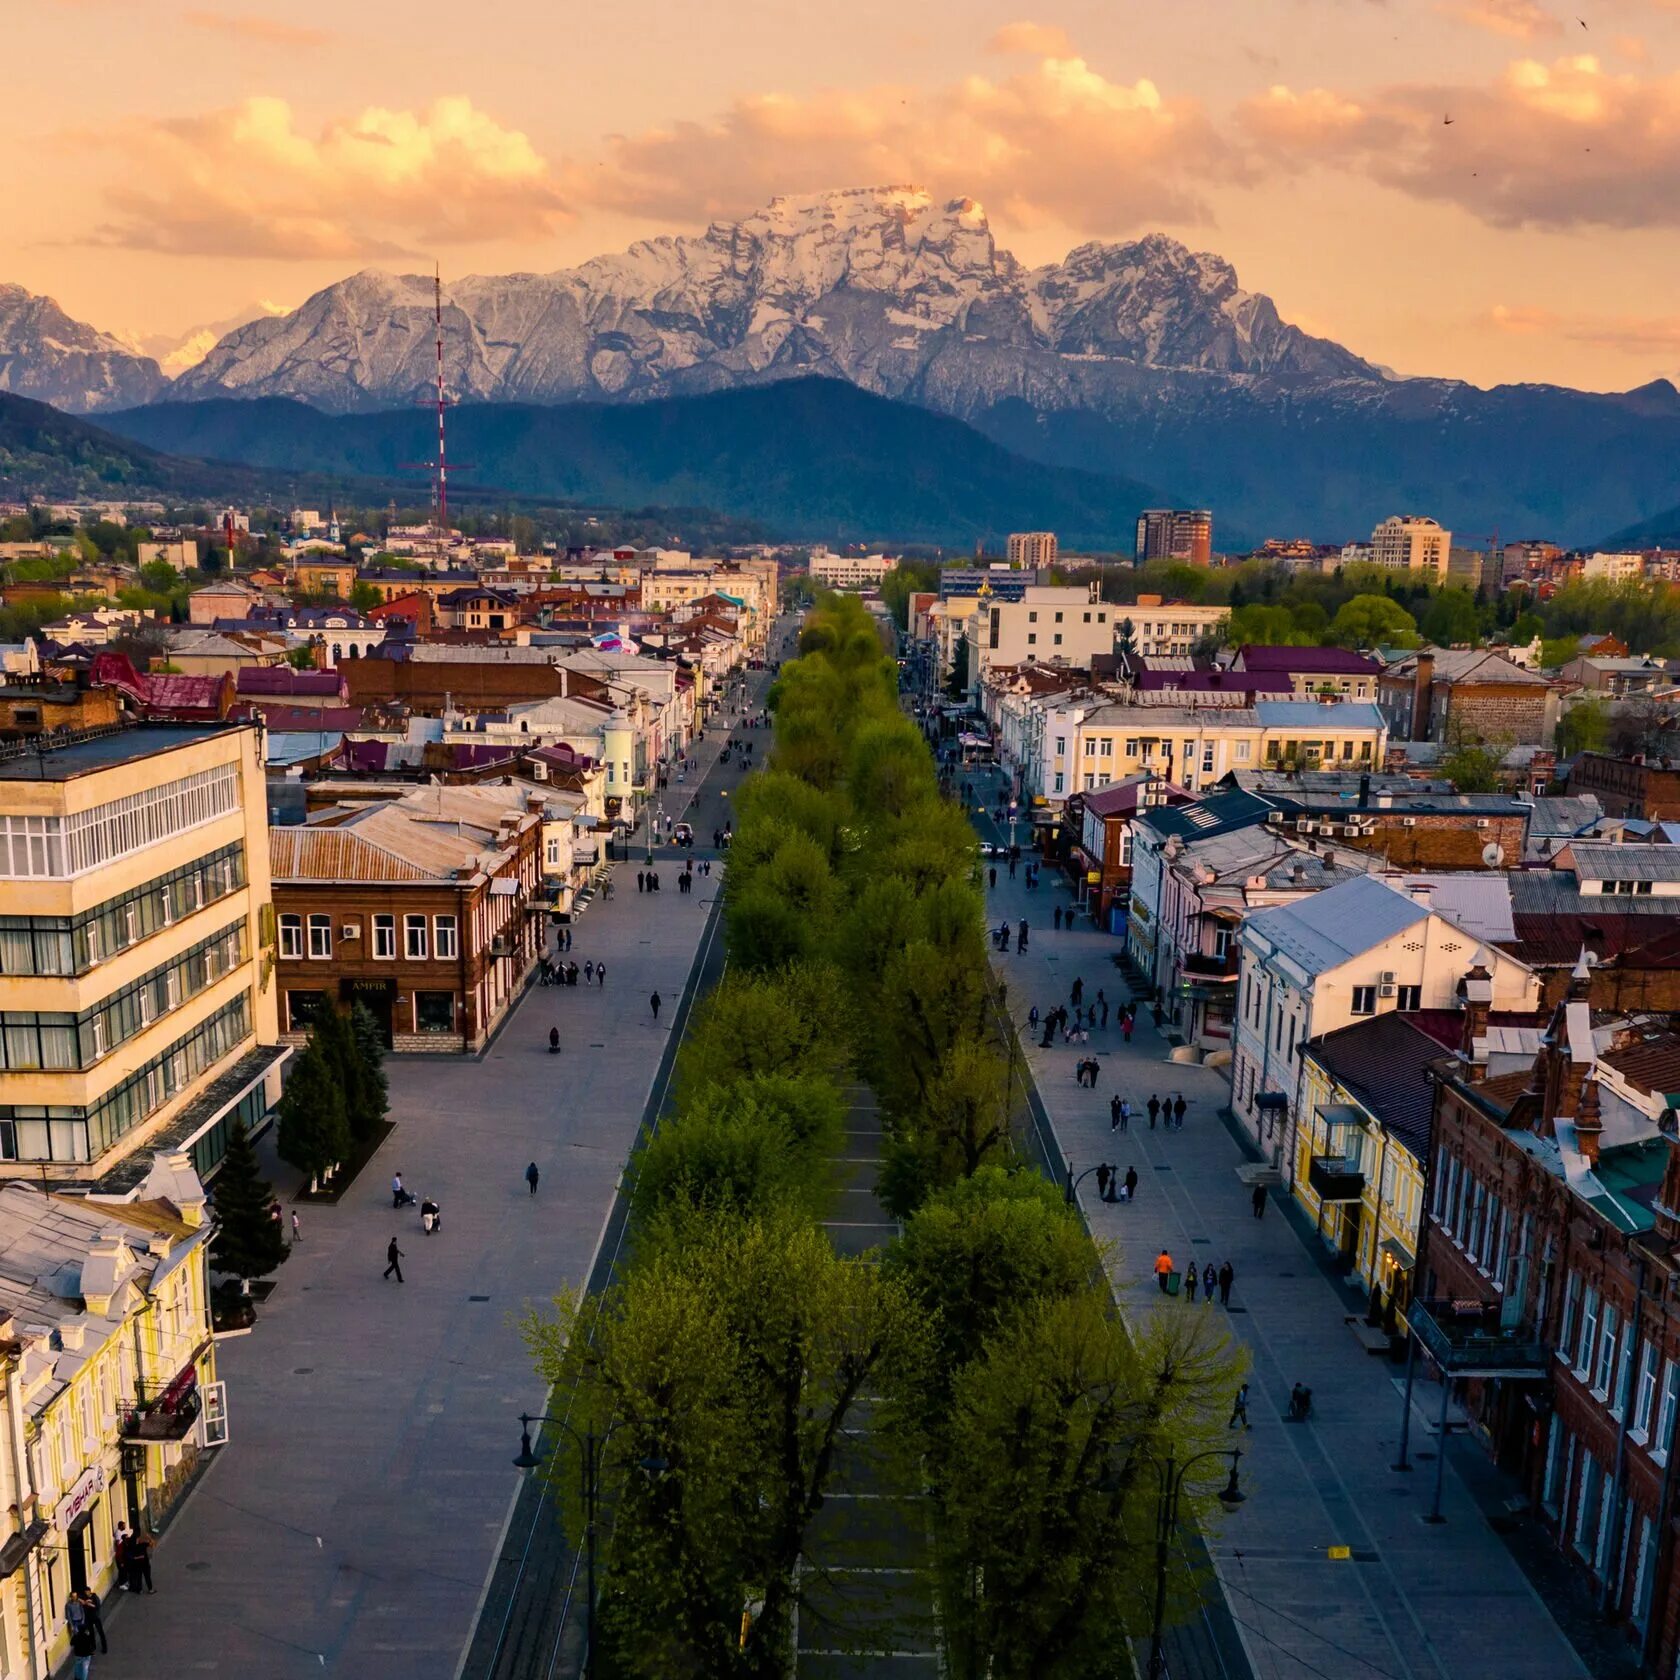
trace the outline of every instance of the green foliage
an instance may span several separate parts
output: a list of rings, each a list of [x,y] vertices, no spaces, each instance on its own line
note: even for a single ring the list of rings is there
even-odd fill
[[[728,974],[695,1013],[694,1026],[679,1057],[677,1075],[679,1099],[685,1107],[691,1095],[710,1085],[727,1085],[754,1074],[782,1074],[792,1077],[834,1077],[848,1054],[850,1003],[841,975],[824,964],[796,964],[773,975]]]
[[[1557,669],[1576,658],[1579,650],[1579,639],[1575,634],[1542,639],[1539,663],[1546,669]]]
[[[381,605],[383,600],[382,592],[373,584],[365,581],[358,581],[352,586],[349,604],[356,611],[366,613]]]
[[[287,663],[292,669],[302,671],[316,669],[316,655],[314,647],[309,644],[288,649],[286,656]]]
[[[294,1058],[278,1109],[277,1151],[281,1159],[305,1173],[313,1183],[324,1178],[351,1153],[351,1134],[342,1090],[325,1054],[313,1037]]]
[[[970,679],[968,642],[966,637],[958,641],[952,661],[952,668],[946,680],[945,691],[948,697],[959,699],[967,694]]]
[[[140,567],[139,574],[142,584],[153,593],[166,597],[171,596],[181,584],[181,575],[171,563],[162,559],[156,559]]]
[[[1267,645],[1313,645],[1320,637],[1300,622],[1296,611],[1287,606],[1256,603],[1234,609],[1225,638],[1232,647],[1248,644]]]
[[[1439,763],[1439,773],[1451,781],[1459,794],[1489,793],[1499,790],[1499,775],[1505,752],[1500,746],[1466,743],[1444,756]]]
[[[1611,718],[1606,702],[1595,698],[1588,698],[1580,701],[1562,713],[1555,730],[1555,747],[1560,758],[1571,758],[1584,751],[1604,751],[1609,744]]]
[[[368,1024],[359,1032],[352,1016],[328,999],[313,1024],[311,1043],[319,1048],[341,1091],[346,1120],[353,1141],[360,1143],[372,1138],[387,1109],[386,1084],[382,1066],[383,1053],[376,1026],[365,1009],[358,1011]]]
[[[273,1187],[261,1176],[252,1143],[243,1122],[236,1118],[229,1129],[225,1154],[214,1181],[215,1228],[209,1252],[213,1266],[246,1282],[267,1276],[289,1257],[289,1247],[276,1214]]]
[[[1330,644],[1350,648],[1367,648],[1379,646],[1417,647],[1420,643],[1416,623],[1408,612],[1386,596],[1369,594],[1355,596],[1339,608],[1328,630]]]
[[[938,592],[940,567],[932,562],[902,561],[881,580],[880,594],[900,632],[908,629],[908,605],[911,594]]]
[[[1476,646],[1480,639],[1479,617],[1475,597],[1469,589],[1454,586],[1441,589],[1429,601],[1418,622],[1418,629],[1426,642],[1445,648],[1464,645]]]

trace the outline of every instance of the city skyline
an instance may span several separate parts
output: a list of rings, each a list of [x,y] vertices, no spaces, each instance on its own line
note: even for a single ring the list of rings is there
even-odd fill
[[[1523,0],[1332,7],[1321,0],[1262,0],[1219,29],[1209,5],[1107,14],[1081,4],[924,9],[913,25],[871,0],[836,17],[802,6],[793,25],[752,2],[702,17],[658,0],[635,16],[591,17],[589,34],[520,0],[498,10],[496,34],[520,50],[458,51],[462,19],[424,3],[396,38],[369,6],[205,7],[56,0],[13,24],[23,62],[80,64],[102,88],[97,106],[67,115],[54,77],[31,78],[0,115],[0,145],[29,160],[0,257],[0,276],[56,297],[70,313],[110,332],[170,335],[222,320],[264,300],[288,307],[358,267],[479,272],[559,269],[642,238],[746,213],[774,195],[904,180],[984,205],[999,243],[1029,264],[1057,259],[1075,244],[1162,231],[1230,259],[1247,289],[1271,294],[1285,318],[1401,372],[1618,389],[1680,373],[1680,325],[1662,286],[1676,251],[1680,17],[1654,0],[1617,0],[1578,13]]]

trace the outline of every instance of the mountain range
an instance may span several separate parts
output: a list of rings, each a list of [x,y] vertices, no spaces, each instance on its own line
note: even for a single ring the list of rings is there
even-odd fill
[[[1528,384],[1484,390],[1450,379],[1403,378],[1284,321],[1270,298],[1243,290],[1230,264],[1162,237],[1082,245],[1060,262],[1028,269],[996,245],[982,209],[967,199],[939,202],[913,187],[888,187],[787,198],[695,237],[655,238],[562,272],[466,278],[447,287],[443,307],[447,386],[462,404],[629,404],[819,375],[959,419],[1030,460],[1163,486],[1182,502],[1213,507],[1217,528],[1334,538],[1361,535],[1390,512],[1429,512],[1478,545],[1496,530],[1583,543],[1680,501],[1680,394],[1664,380],[1621,395]],[[432,280],[368,270],[321,290],[296,310],[239,325],[170,384],[151,358],[121,360],[115,340],[67,321],[51,302],[0,288],[0,389],[22,390],[79,411],[116,409],[159,400],[294,398],[332,415],[404,407],[429,392],[435,373]]]
[[[1137,509],[1156,498],[1146,485],[1074,469],[1046,468],[1013,455],[963,423],[832,380],[806,379],[639,404],[475,404],[457,413],[451,446],[474,467],[462,476],[462,500],[483,503],[491,484],[506,498],[598,508],[704,509],[778,538],[838,541],[898,539],[970,546],[1047,517],[1078,546],[1110,551],[1129,541]],[[426,479],[407,464],[424,458],[435,440],[432,417],[414,408],[333,417],[289,398],[165,403],[100,415],[98,424],[0,393],[0,495],[163,495],[167,500],[266,489],[277,496],[309,484],[321,500],[375,502],[420,494]]]

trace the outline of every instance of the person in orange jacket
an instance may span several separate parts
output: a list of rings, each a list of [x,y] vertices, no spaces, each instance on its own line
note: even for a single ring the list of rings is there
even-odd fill
[[[1160,1291],[1165,1294],[1168,1289],[1168,1279],[1174,1270],[1174,1265],[1169,1252],[1163,1248],[1156,1261],[1154,1269]]]

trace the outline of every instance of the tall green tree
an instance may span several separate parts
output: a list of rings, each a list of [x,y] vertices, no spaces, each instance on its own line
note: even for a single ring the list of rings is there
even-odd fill
[[[351,1136],[340,1080],[313,1037],[295,1057],[278,1108],[277,1150],[279,1157],[306,1174],[314,1187],[351,1153]]]
[[[1609,742],[1611,722],[1609,711],[1604,701],[1590,698],[1581,701],[1564,712],[1558,722],[1555,732],[1555,746],[1560,757],[1571,758],[1584,751],[1604,751]]]
[[[242,1121],[235,1119],[230,1129],[225,1153],[213,1185],[216,1224],[209,1251],[215,1269],[238,1277],[247,1289],[251,1280],[266,1277],[289,1257],[289,1247],[276,1214],[273,1186],[262,1177],[249,1135]]]

